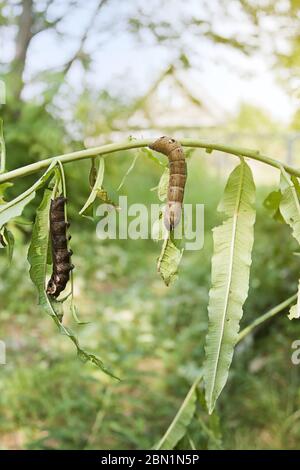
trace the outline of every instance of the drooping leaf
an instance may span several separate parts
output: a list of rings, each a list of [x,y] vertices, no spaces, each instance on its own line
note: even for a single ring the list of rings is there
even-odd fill
[[[254,235],[255,209],[254,210],[255,187],[251,171],[245,161],[241,160],[240,164],[234,169],[229,178],[218,210],[225,213],[227,217],[223,224],[213,229],[214,251],[212,262],[211,288],[209,295],[209,324],[205,350],[206,356],[204,373],[206,393],[206,399],[209,413],[212,413],[217,399],[226,383],[235,345],[238,337],[239,324],[243,311],[243,306],[248,294],[251,257]]]
[[[297,190],[295,186],[291,177],[282,168],[281,175],[281,180],[280,184],[281,192],[282,196],[280,204],[280,210],[283,217],[285,221],[292,229],[292,234],[300,245],[300,204],[298,195]]]
[[[12,232],[5,226],[0,230],[0,247],[5,249],[7,257],[8,263],[8,265],[10,265],[12,261],[14,248],[14,237]]]
[[[7,252],[8,264],[10,265],[12,261],[13,257],[14,247],[15,240],[12,232],[6,228],[5,229],[5,238],[7,242]]]
[[[196,390],[199,383],[202,377],[198,377],[194,382],[184,400],[181,406],[171,424],[162,438],[159,442],[155,445],[154,450],[171,450],[175,448],[175,447],[187,432],[187,429],[192,420],[195,413],[196,408],[197,396]]]
[[[36,218],[33,230],[32,238],[28,253],[28,261],[30,265],[29,273],[32,281],[36,287],[38,292],[39,305],[53,318],[61,333],[69,337],[76,347],[78,356],[84,361],[89,361],[93,363],[108,375],[116,378],[104,365],[102,361],[96,356],[87,352],[81,347],[77,338],[71,330],[62,324],[61,320],[62,314],[62,307],[61,303],[50,299],[47,295],[45,289],[45,285],[47,266],[49,238],[49,214],[52,191],[46,189],[44,193],[43,199],[36,213]]]
[[[282,167],[281,172],[281,176],[280,187],[282,196],[280,206],[280,210],[285,222],[290,226],[292,230],[292,234],[300,245],[300,213],[299,190],[299,183],[296,177],[290,177]],[[300,288],[298,288],[298,297],[297,304],[292,306],[289,313],[288,318],[291,319],[300,318]]]
[[[29,194],[18,201],[16,201],[12,204],[8,203],[4,206],[0,207],[0,227],[4,226],[8,221],[16,217],[21,215],[25,207],[31,200],[35,198],[35,191]]]
[[[120,191],[124,184],[127,178],[134,168],[137,160],[139,158],[139,154],[137,153],[134,157],[131,164],[127,170],[120,183],[117,189],[118,193]]]
[[[160,166],[165,167],[166,167],[166,164],[162,161],[155,155],[154,154],[150,149],[146,147],[143,147],[139,149],[140,153],[145,155],[150,159]]]
[[[25,206],[36,196],[36,191],[42,187],[51,175],[56,164],[56,160],[53,161],[42,177],[35,182],[33,186],[32,186],[20,195],[14,199],[0,206],[0,228],[5,225],[8,221],[21,215]]]
[[[39,300],[39,304],[45,307],[47,311],[49,305],[45,298],[45,284],[47,268],[49,237],[49,214],[51,201],[52,191],[46,189],[42,200],[37,210],[35,222],[33,229],[32,238],[28,253],[28,259],[30,266],[29,273],[32,281],[38,290]],[[50,308],[48,312],[52,316],[52,309]]]
[[[169,286],[177,277],[178,269],[182,256],[184,250],[177,247],[173,238],[171,234],[167,232],[167,236],[164,240],[162,248],[161,253],[158,260],[157,269],[166,285]]]
[[[280,222],[284,222],[284,220],[280,212],[280,204],[282,196],[280,190],[276,190],[278,191],[272,191],[266,198],[263,203],[264,206],[267,210],[271,217]]]
[[[105,168],[104,163],[104,159],[102,156],[99,161],[99,166],[95,182],[91,192],[86,202],[82,208],[79,213],[80,215],[84,215],[92,205],[97,197],[97,193],[102,190],[102,186],[104,175],[104,170]]]

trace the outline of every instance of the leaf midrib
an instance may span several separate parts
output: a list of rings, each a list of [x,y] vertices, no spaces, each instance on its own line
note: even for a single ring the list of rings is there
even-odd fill
[[[241,201],[242,184],[244,179],[244,170],[245,166],[244,162],[241,162],[241,173],[236,204],[235,207],[233,217],[233,223],[230,252],[230,258],[229,273],[225,299],[226,299],[225,304],[221,326],[221,333],[218,347],[217,358],[214,369],[213,376],[211,391],[210,396],[210,401],[212,401],[213,393],[215,387],[215,383],[219,364],[220,354],[221,349],[222,345],[225,326],[225,320],[228,308],[230,288],[232,281],[233,264],[235,240],[236,240],[236,232],[238,217],[239,209]]]

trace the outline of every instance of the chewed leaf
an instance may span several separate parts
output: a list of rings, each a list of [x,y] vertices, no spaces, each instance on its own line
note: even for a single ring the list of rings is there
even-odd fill
[[[177,277],[178,269],[183,253],[183,249],[180,250],[175,244],[171,236],[169,232],[163,243],[162,250],[158,262],[157,269],[165,283],[168,287]]]
[[[48,254],[49,234],[49,215],[52,192],[46,188],[43,199],[36,213],[36,218],[33,230],[32,238],[28,253],[28,261],[30,265],[30,275],[31,279],[38,291],[39,305],[51,316],[58,327],[61,333],[69,337],[76,347],[78,356],[84,361],[89,361],[93,363],[102,370],[106,374],[116,378],[104,365],[102,361],[96,356],[87,352],[81,347],[77,338],[71,330],[63,325],[62,320],[62,303],[49,298],[46,293],[45,286]]]
[[[217,399],[226,383],[235,345],[238,338],[239,323],[243,313],[243,306],[248,294],[251,257],[254,235],[255,209],[254,210],[255,188],[251,171],[243,159],[240,164],[233,171],[229,177],[221,202],[218,209],[226,214],[227,218],[222,224],[213,230],[214,250],[212,261],[212,284],[209,295],[209,324],[205,350],[206,354],[204,373],[207,405],[210,413],[212,413]]]

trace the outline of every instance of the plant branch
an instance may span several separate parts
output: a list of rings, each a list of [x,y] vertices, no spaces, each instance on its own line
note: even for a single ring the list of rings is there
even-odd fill
[[[69,153],[55,157],[48,158],[26,166],[4,173],[0,175],[0,184],[9,181],[38,172],[46,168],[50,165],[54,158],[64,164],[102,155],[110,154],[116,152],[144,147],[148,147],[152,143],[154,139],[144,139],[142,140],[129,140],[119,143],[108,144],[79,151]],[[185,138],[180,140],[181,143],[184,147],[199,148],[205,149],[210,152],[215,150],[221,152],[239,157],[246,157],[266,164],[279,169],[284,168],[287,173],[300,177],[300,170],[296,169],[279,161],[262,154],[258,151],[249,149],[198,140],[198,139]]]
[[[238,343],[246,336],[250,333],[252,332],[252,330],[261,324],[268,319],[274,316],[279,313],[287,307],[295,300],[297,299],[297,293],[296,293],[284,301],[272,308],[264,314],[259,317],[241,331],[238,336]]]

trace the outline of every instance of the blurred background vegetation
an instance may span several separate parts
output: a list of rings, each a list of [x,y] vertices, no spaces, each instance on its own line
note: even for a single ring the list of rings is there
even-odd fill
[[[157,136],[168,132],[176,137],[192,136],[258,148],[276,158],[299,166],[300,116],[299,110],[300,0],[269,1],[241,0],[188,1],[164,0],[121,2],[114,0],[90,1],[76,0],[0,0],[0,74],[6,85],[6,105],[1,107],[7,151],[7,169],[12,169],[50,156],[128,137]],[[68,311],[64,320],[76,329],[85,347],[101,356],[123,380],[119,383],[112,381],[95,368],[76,359],[73,345],[58,333],[53,323],[36,305],[36,292],[29,279],[26,253],[32,227],[11,225],[16,241],[13,263],[9,268],[2,252],[0,271],[0,338],[7,343],[7,364],[0,368],[0,449],[149,449],[162,435],[170,423],[192,382],[201,370],[206,329],[211,250],[211,228],[221,220],[216,210],[229,170],[236,161],[227,157],[198,151],[190,157],[186,202],[205,202],[205,246],[200,252],[185,252],[178,281],[170,288],[165,287],[155,271],[160,247],[150,240],[98,241],[93,223],[77,215],[88,195],[89,162],[71,164],[66,167],[75,270],[75,294],[80,318],[90,324],[75,326]],[[300,371],[290,360],[292,342],[300,337],[300,326],[282,314],[264,325],[237,348],[228,384],[219,402],[216,416],[209,420],[204,409],[189,429],[198,448],[269,449],[298,448],[300,440]],[[276,172],[252,164],[258,188],[256,235],[249,297],[246,304],[243,326],[296,291],[299,274],[298,258],[292,253],[297,249],[287,227],[271,219],[262,202],[277,180]],[[159,181],[162,169],[141,155],[121,191],[132,202],[158,202],[152,189]],[[105,186],[111,196],[117,198],[117,188],[132,160],[134,153],[124,152],[107,158]],[[18,180],[10,190],[11,198],[33,183],[33,176]],[[38,199],[25,212],[27,220],[33,220]]]

